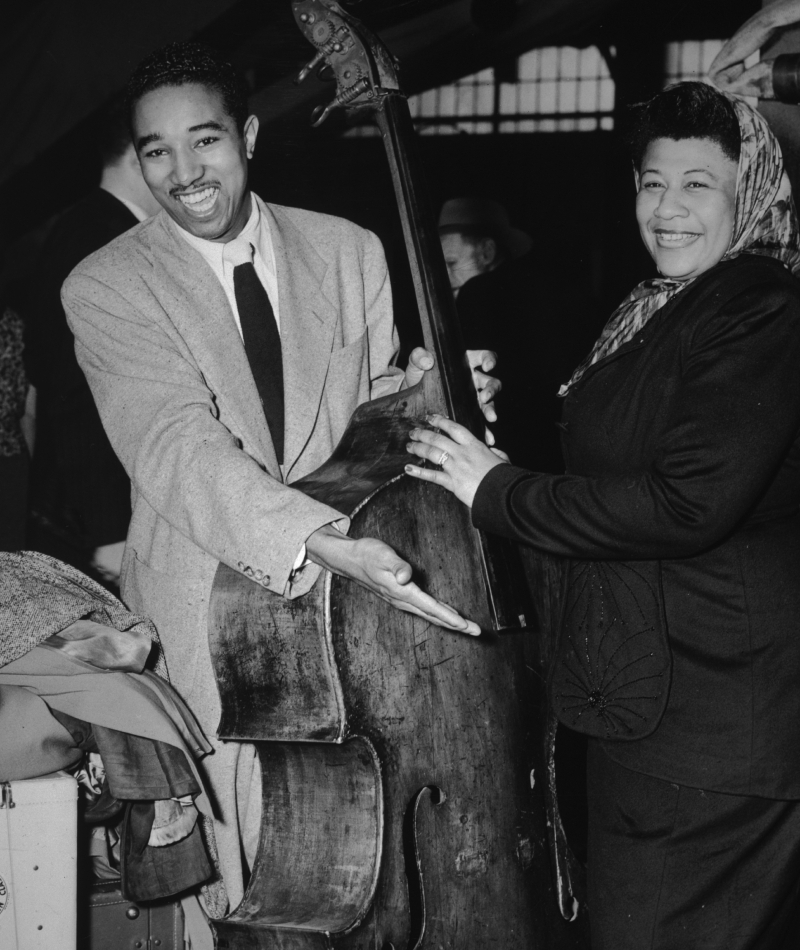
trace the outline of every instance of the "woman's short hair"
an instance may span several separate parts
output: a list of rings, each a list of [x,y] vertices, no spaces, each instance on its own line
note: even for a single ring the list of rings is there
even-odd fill
[[[161,87],[177,87],[189,84],[199,84],[214,90],[220,95],[225,112],[235,121],[238,131],[242,133],[249,114],[247,87],[231,65],[218,52],[207,46],[194,42],[180,42],[171,44],[151,54],[138,65],[129,79],[126,90],[126,101],[131,114],[135,105],[144,95]]]
[[[732,103],[712,87],[701,82],[683,82],[671,86],[648,101],[630,106],[628,141],[635,168],[640,168],[647,148],[652,141],[661,138],[677,141],[691,138],[708,139],[717,143],[725,155],[738,163],[741,145],[739,124]]]

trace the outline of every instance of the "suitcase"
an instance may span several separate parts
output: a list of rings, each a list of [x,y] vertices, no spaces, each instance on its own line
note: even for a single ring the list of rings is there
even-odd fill
[[[169,900],[140,905],[124,899],[118,883],[111,882],[96,885],[92,888],[89,900],[87,950],[184,950],[183,932],[184,926],[182,909],[179,901]]]
[[[5,950],[76,950],[77,892],[77,783],[73,777],[62,771],[41,778],[0,783],[0,946]]]

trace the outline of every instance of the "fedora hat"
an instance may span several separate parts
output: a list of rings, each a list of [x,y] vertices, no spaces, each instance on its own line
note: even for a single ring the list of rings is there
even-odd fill
[[[502,245],[512,259],[520,257],[532,248],[532,240],[525,232],[511,226],[508,213],[501,204],[493,200],[471,197],[462,197],[448,200],[443,205],[439,216],[438,227],[440,232],[450,232],[467,229],[481,231],[494,238]]]

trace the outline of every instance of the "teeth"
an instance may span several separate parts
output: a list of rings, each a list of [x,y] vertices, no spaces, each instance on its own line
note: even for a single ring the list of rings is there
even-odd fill
[[[204,211],[209,209],[213,204],[219,190],[213,186],[200,191],[184,194],[177,195],[178,200],[186,207],[190,208],[195,211]]]
[[[698,236],[697,234],[690,232],[670,232],[658,231],[656,233],[659,240],[669,243],[679,243],[688,239],[694,238]]]

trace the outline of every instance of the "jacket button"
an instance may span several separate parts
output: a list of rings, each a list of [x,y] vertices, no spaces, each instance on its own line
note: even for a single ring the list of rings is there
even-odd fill
[[[248,566],[243,569],[245,570],[244,571],[245,575],[252,578],[253,576],[253,569]]]
[[[256,569],[254,573],[257,580],[261,581],[263,577],[263,571]]]
[[[245,565],[244,564],[243,562],[239,561],[238,560],[237,565],[240,570],[244,570]]]
[[[269,575],[264,575],[262,580],[261,581],[262,586],[267,587],[268,587],[269,584],[271,579]]]

